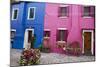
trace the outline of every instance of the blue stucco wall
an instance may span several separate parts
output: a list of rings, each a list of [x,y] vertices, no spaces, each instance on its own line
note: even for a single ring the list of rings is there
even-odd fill
[[[29,3],[31,2],[21,2],[17,4],[12,4],[11,11],[11,15],[12,13],[12,9],[15,8],[19,8],[19,10],[18,19],[16,20],[11,20],[11,29],[16,29],[16,34],[14,39],[14,43],[12,44],[12,48],[21,49],[23,48],[24,40],[24,36],[25,30],[31,27],[33,30],[34,28],[34,33],[36,36],[36,41],[33,47],[36,48],[37,48],[42,44],[43,36],[44,22],[45,7],[45,3],[33,2]],[[28,13],[28,8],[30,7],[35,7],[36,9],[35,15],[35,19],[33,20],[29,20],[27,19]]]

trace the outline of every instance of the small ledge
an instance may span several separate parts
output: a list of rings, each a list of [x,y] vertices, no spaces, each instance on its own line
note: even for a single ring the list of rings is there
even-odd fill
[[[66,41],[57,41],[58,45],[60,43],[66,43]]]
[[[90,16],[83,16],[83,18],[93,18]]]
[[[58,17],[63,19],[64,18],[69,18],[66,16],[62,16],[64,17]]]
[[[44,39],[49,39],[51,37],[44,37]]]

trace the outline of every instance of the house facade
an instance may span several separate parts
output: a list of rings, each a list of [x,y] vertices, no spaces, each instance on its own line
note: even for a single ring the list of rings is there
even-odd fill
[[[43,31],[44,27],[43,29],[44,20],[44,16],[45,10],[44,12],[45,8],[45,3],[29,2],[16,2],[18,3],[13,3],[11,6],[11,47],[13,48],[20,49],[25,48],[29,48],[33,47],[31,48],[36,48],[40,47],[41,43],[42,45],[43,35]]]
[[[45,47],[50,47],[50,51],[52,52],[61,53],[65,53],[65,52],[64,48],[59,48],[59,45],[67,45],[65,46],[69,45],[74,42],[78,42],[79,46],[82,50],[82,53],[85,54],[90,54],[94,55],[95,53],[95,36],[94,38],[95,32],[95,15],[94,17],[95,10],[94,12],[95,8],[95,7],[91,5],[82,5],[66,4],[61,4],[47,3],[45,8],[45,12],[44,27],[44,40],[43,42]]]
[[[25,48],[38,48],[42,45],[46,48],[50,47],[50,52],[63,53],[65,53],[65,47],[66,47],[72,44],[73,46],[75,42],[76,43],[79,44],[78,47],[81,48],[83,54],[88,54],[95,55],[95,6],[91,5],[84,5],[66,4],[57,4],[53,3],[29,2],[18,2],[11,5],[11,44],[12,48],[20,49]]]

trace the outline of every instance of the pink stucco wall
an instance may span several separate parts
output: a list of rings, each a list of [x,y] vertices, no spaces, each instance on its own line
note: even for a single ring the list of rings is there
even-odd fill
[[[62,4],[59,4],[47,3],[46,6],[45,14],[46,12],[45,16],[44,27],[44,29],[50,29],[50,33],[51,31],[50,36],[50,40],[49,44],[50,42],[50,47],[52,52],[57,52],[61,53],[65,52],[61,49],[57,47],[56,42],[56,32],[58,28],[66,28],[68,30],[68,34],[67,41],[68,42],[78,41],[79,42],[81,47],[82,47],[82,29],[94,29],[94,18],[90,17],[92,18],[83,18],[82,15],[82,6],[80,5],[68,5],[69,7],[69,16],[66,18],[59,18],[58,15],[58,7]]]

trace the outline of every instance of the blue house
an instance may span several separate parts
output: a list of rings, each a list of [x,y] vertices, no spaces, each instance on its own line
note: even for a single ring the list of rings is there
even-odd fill
[[[41,44],[42,46],[43,35],[44,23],[45,7],[45,3],[33,2],[17,2],[19,3],[15,3],[11,4],[11,47],[16,49],[29,48],[36,48],[40,47]]]

